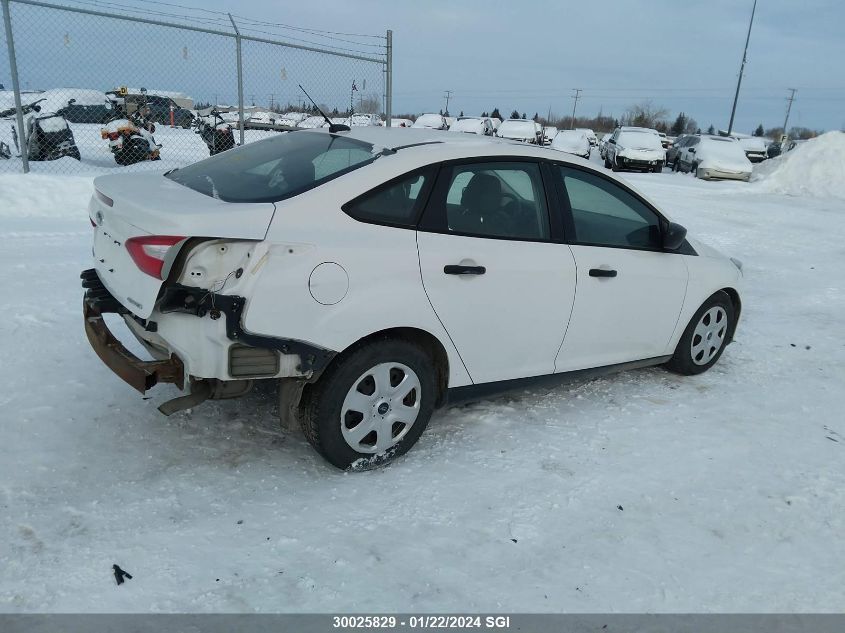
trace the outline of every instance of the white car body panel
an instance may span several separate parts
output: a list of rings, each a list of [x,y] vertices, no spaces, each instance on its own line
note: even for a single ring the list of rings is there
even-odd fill
[[[575,264],[569,247],[562,244],[525,242],[420,232],[418,238],[420,266],[427,295],[455,345],[474,383],[483,383],[554,373],[555,352],[562,342],[575,293]],[[451,264],[487,267],[485,275],[465,276],[444,274],[444,267]]]
[[[572,249],[578,268],[578,290],[568,330],[556,362],[557,372],[597,367],[662,356],[673,333],[684,303],[688,278],[685,255],[618,248],[572,245]],[[612,278],[589,277],[589,270],[595,268],[616,270],[618,274]]]

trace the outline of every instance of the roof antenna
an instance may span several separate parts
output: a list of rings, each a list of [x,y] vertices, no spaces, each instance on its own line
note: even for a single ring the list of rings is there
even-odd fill
[[[345,131],[350,131],[350,127],[346,125],[332,123],[328,116],[324,113],[300,84],[298,84],[299,87],[311,102],[316,110],[321,114],[324,119],[329,125],[329,133],[335,133]]]

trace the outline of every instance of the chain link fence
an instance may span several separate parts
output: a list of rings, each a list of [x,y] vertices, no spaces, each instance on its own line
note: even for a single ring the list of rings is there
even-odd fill
[[[86,174],[131,169],[165,170],[195,162],[217,152],[292,130],[326,125],[299,85],[331,119],[353,125],[378,125],[390,122],[392,73],[392,37],[328,32],[264,22],[198,8],[192,17],[167,12],[173,5],[153,1],[141,9],[102,0],[67,0],[62,4],[25,0],[1,0],[4,22],[0,39],[0,172]]]

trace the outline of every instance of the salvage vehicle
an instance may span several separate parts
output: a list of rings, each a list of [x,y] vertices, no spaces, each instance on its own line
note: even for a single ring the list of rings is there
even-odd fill
[[[726,179],[750,181],[753,167],[740,142],[730,137],[703,135],[696,135],[691,137],[679,151],[673,166],[674,171],[689,172],[698,178],[706,180]]]
[[[187,393],[159,406],[167,414],[213,399],[243,395],[258,379],[279,381],[280,416],[288,427],[299,426],[315,449],[338,468],[362,469],[383,464],[406,452],[420,437],[435,410],[447,404],[546,381],[550,383],[657,364],[684,375],[700,374],[714,365],[733,338],[740,313],[741,264],[698,242],[625,181],[566,154],[537,146],[427,130],[364,127],[343,131],[319,129],[290,132],[233,149],[165,174],[142,173],[99,176],[88,208],[93,230],[93,268],[82,272],[84,329],[95,352],[119,377],[143,394],[159,383],[170,383]],[[154,359],[146,362],[130,352],[108,328],[103,315],[116,312]]]
[[[659,134],[655,129],[624,126],[616,129],[605,147],[605,167],[614,171],[629,170],[639,170],[660,173],[666,160],[666,151],[663,147]]]
[[[580,130],[563,130],[559,131],[551,143],[551,149],[578,156],[589,160],[591,149],[591,144],[587,136]]]

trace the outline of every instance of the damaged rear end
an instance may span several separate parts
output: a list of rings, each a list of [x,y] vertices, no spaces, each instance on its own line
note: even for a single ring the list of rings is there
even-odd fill
[[[97,178],[88,211],[94,228],[94,267],[80,274],[85,292],[83,311],[86,335],[97,355],[118,376],[142,394],[160,383],[171,383],[187,394],[160,407],[165,414],[195,405],[207,398],[235,397],[247,392],[255,379],[281,377],[309,378],[329,361],[334,353],[303,342],[259,335],[243,330],[242,316],[269,245],[263,241],[275,211],[274,203],[231,203],[204,195],[159,175],[122,175]],[[109,329],[102,315],[112,313],[119,315],[154,360],[142,360],[132,353]]]

